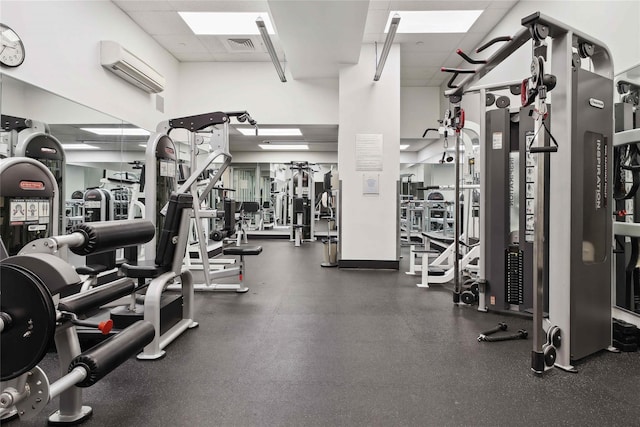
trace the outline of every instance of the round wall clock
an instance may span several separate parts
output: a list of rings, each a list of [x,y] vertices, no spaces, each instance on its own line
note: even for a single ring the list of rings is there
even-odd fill
[[[0,36],[1,40],[0,53],[0,65],[8,67],[17,67],[21,65],[25,58],[25,49],[22,41],[16,32],[4,24],[0,24]]]

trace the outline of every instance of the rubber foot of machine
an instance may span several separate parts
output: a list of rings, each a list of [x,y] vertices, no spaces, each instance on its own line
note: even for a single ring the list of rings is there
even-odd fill
[[[50,415],[48,420],[48,424],[54,426],[60,426],[77,425],[82,423],[92,416],[92,408],[88,406],[82,406],[79,414],[72,416],[60,415],[60,411],[57,411]]]
[[[323,263],[325,262],[321,263],[321,267],[336,267],[339,265],[336,263]]]
[[[532,351],[531,356],[531,370],[536,374],[541,375],[545,370],[545,360],[543,352]]]
[[[191,329],[199,327],[199,323],[194,321],[192,321],[192,322],[188,327],[188,329]]]
[[[139,360],[145,361],[150,360],[158,360],[162,358],[166,355],[166,351],[162,350],[160,352],[155,354],[149,355],[142,353],[138,354],[136,358]]]
[[[244,293],[248,292],[249,288],[247,287],[243,287],[236,289],[235,293]]]

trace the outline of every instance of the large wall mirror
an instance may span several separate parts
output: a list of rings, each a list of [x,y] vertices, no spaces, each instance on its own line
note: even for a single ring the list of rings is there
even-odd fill
[[[149,131],[131,125],[125,122],[4,74],[0,74],[0,110],[3,120],[0,136],[0,157],[34,157],[46,164],[59,182],[60,199],[58,232],[63,233],[76,223],[85,220],[90,213],[86,209],[84,196],[88,189],[101,188],[111,192],[114,204],[108,219],[126,219],[129,198],[134,185],[138,183]],[[32,134],[42,134],[60,145],[62,160],[43,160],[36,153],[38,146],[28,136]],[[92,218],[97,221],[103,218]]]

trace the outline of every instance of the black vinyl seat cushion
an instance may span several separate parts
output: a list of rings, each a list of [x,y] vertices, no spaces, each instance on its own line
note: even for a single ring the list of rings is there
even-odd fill
[[[162,266],[155,264],[154,260],[145,260],[135,264],[123,263],[120,268],[121,272],[128,277],[135,278],[154,278],[170,270],[172,266]]]
[[[84,275],[97,275],[104,272],[109,270],[111,268],[105,265],[96,264],[92,264],[84,266],[76,267],[76,270],[77,274]]]
[[[432,276],[444,276],[446,271],[445,269],[438,267],[433,267],[433,266],[428,268],[428,274]]]
[[[242,246],[234,246],[228,247],[223,249],[223,255],[238,255],[242,256],[251,255],[259,255],[262,251],[262,246],[251,246],[246,245]]]

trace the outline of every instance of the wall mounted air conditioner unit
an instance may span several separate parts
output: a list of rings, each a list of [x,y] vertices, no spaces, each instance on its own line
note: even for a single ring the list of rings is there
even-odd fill
[[[149,93],[156,93],[164,91],[165,82],[165,78],[141,59],[124,48],[116,42],[112,41],[101,41],[101,65],[127,81]]]

